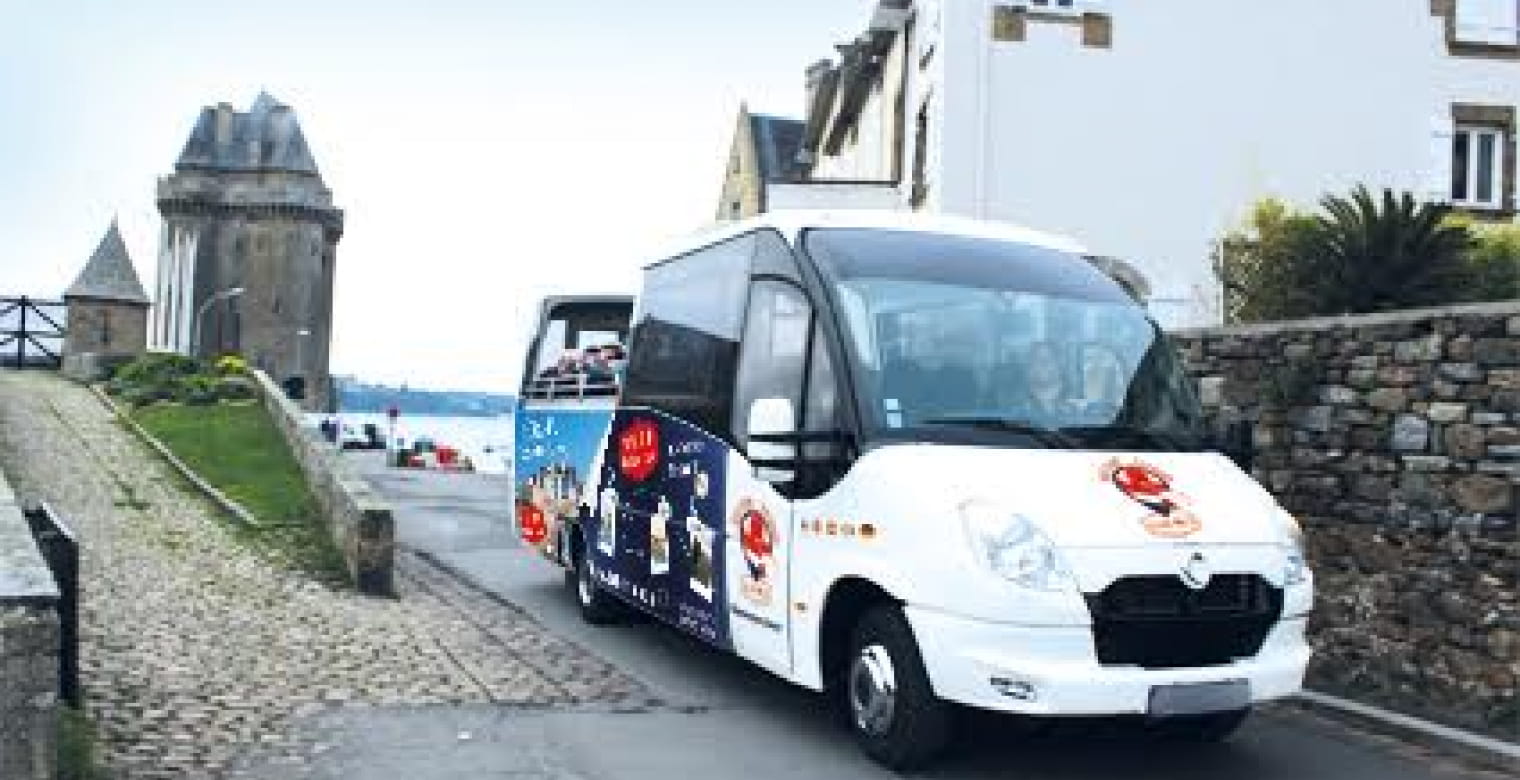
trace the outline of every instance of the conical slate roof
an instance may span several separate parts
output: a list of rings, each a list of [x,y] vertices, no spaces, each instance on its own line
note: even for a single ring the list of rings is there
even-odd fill
[[[110,227],[79,276],[64,294],[65,298],[82,298],[148,304],[149,300],[131,261],[114,218]]]
[[[247,112],[237,112],[225,104],[203,108],[176,164],[179,169],[202,169],[236,171],[275,170],[319,175],[316,164],[292,109],[262,90]]]

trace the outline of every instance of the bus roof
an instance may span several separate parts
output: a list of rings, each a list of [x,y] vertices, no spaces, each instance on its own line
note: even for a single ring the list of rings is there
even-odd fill
[[[805,230],[818,228],[891,230],[982,238],[1019,243],[1082,255],[1088,254],[1088,250],[1073,239],[1008,223],[906,212],[863,210],[779,210],[703,231],[669,243],[660,254],[644,265],[646,269],[729,238],[759,229],[770,228],[778,231],[791,242]]]

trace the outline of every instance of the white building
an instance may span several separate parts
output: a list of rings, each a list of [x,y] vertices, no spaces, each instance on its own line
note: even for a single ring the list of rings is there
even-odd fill
[[[1263,197],[1275,196],[1309,209],[1326,193],[1345,193],[1356,184],[1412,190],[1494,219],[1515,218],[1516,107],[1520,105],[1520,0],[880,0],[863,35],[840,48],[840,58],[808,68],[808,110],[802,148],[807,184],[777,182],[763,202],[771,209],[792,205],[879,205],[883,190],[896,206],[1014,221],[1078,237],[1097,254],[1124,259],[1142,270],[1152,291],[1152,307],[1165,325],[1208,324],[1218,319],[1218,291],[1209,260],[1213,244]]]

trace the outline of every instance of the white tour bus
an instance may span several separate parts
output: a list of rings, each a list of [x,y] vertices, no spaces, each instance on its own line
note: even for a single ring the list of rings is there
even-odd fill
[[[1170,734],[1206,740],[1228,737],[1254,704],[1297,692],[1310,654],[1304,635],[1313,593],[1296,522],[1219,448],[1243,458],[1250,430],[1233,429],[1235,447],[1215,448],[1179,359],[1146,312],[1067,240],[1006,226],[889,213],[771,213],[695,239],[647,267],[638,298],[556,298],[545,302],[526,366],[518,413],[515,504],[521,538],[564,567],[585,619],[604,624],[628,609],[642,610],[799,685],[831,694],[867,754],[893,768],[922,764],[947,742],[956,704],[1028,716],[1132,716]]]

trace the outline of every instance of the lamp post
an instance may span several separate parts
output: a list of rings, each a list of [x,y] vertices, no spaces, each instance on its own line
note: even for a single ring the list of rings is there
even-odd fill
[[[242,287],[231,287],[223,290],[208,297],[197,310],[195,318],[194,337],[191,347],[191,357],[197,357],[202,345],[202,332],[205,315],[211,306],[219,302],[232,299],[242,295],[246,289]]]
[[[312,334],[311,330],[305,328],[301,328],[295,331],[296,341],[296,359],[295,364],[296,374],[304,378],[307,374],[305,364],[305,360],[304,356],[306,339]]]

